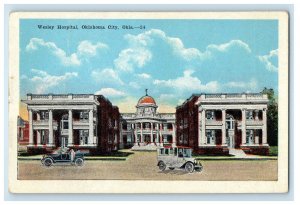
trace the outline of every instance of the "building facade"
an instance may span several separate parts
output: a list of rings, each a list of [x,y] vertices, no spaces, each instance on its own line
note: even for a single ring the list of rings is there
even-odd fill
[[[130,148],[134,150],[156,150],[157,146],[160,146],[166,144],[172,145],[176,145],[176,134],[175,113],[165,113],[161,114],[156,111],[158,107],[155,101],[152,97],[148,95],[146,90],[146,95],[140,98],[136,106],[136,113],[121,113],[121,143],[123,147]]]
[[[105,98],[101,95],[85,94],[71,94],[53,95],[55,94],[40,95],[28,94],[26,100],[22,101],[27,104],[29,116],[29,143],[27,147],[29,152],[44,152],[59,148],[72,148],[78,150],[85,150],[90,153],[107,152],[118,149],[120,137],[119,135],[120,131],[119,129],[120,115],[118,108],[112,105],[110,101]]]
[[[261,154],[268,155],[269,151],[269,146],[267,142],[267,110],[268,100],[267,95],[255,93],[253,94],[246,94],[205,94],[193,95],[180,106],[176,107],[177,137],[177,144],[193,147],[194,151],[200,154],[228,154],[231,149],[240,149],[249,154]]]
[[[29,122],[25,120],[18,116],[17,124],[17,128],[18,144],[21,146],[27,146],[29,143]]]

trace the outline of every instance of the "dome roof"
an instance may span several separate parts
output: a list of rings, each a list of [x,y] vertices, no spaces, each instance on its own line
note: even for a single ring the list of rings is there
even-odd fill
[[[153,104],[151,105],[156,105],[156,103],[154,99],[153,98],[153,97],[146,95],[142,97],[139,99],[137,106],[138,104],[138,106],[141,105],[149,105]]]

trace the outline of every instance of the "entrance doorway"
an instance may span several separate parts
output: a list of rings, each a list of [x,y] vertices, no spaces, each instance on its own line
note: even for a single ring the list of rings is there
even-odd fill
[[[66,136],[61,136],[61,148],[66,148],[68,145],[68,137]]]
[[[151,136],[147,134],[145,134],[144,137],[144,142],[147,144],[151,142]]]
[[[228,114],[226,116],[226,141],[229,148],[234,148],[235,146],[235,120],[233,116]]]

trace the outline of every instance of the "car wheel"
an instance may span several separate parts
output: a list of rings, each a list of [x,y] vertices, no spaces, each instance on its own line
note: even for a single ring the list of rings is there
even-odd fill
[[[169,167],[170,170],[174,170],[176,168],[172,167]]]
[[[164,171],[166,168],[166,164],[165,163],[161,161],[160,163],[159,161],[159,165],[157,166],[159,166],[159,170]]]
[[[190,173],[192,173],[194,170],[194,164],[190,162],[187,162],[185,166],[185,170]]]
[[[78,166],[83,166],[84,162],[85,161],[81,158],[77,158],[75,161],[75,165]]]
[[[49,167],[53,165],[53,160],[50,158],[46,158],[43,163],[45,165],[43,166]]]
[[[198,173],[199,171],[200,173],[203,169],[203,166],[200,162],[199,165]]]

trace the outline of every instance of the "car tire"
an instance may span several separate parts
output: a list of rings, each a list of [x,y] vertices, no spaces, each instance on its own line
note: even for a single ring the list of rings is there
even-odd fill
[[[164,171],[166,168],[166,164],[162,161],[160,161],[158,165],[160,171]]]
[[[201,172],[203,170],[203,166],[199,161],[199,168],[198,172]]]
[[[185,166],[185,171],[191,173],[194,171],[194,164],[190,162],[187,162]]]
[[[43,164],[44,166],[49,167],[53,165],[53,160],[50,158],[46,158],[45,160],[44,158]]]
[[[75,165],[78,166],[83,166],[84,164],[84,160],[81,158],[77,158],[75,161]]]

